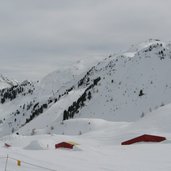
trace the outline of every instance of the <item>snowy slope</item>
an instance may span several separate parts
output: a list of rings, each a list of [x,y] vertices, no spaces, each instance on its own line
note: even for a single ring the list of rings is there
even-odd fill
[[[34,82],[26,81],[22,83],[0,91],[0,136],[7,135],[5,134],[10,134],[15,131],[28,124],[27,128],[30,127],[31,131],[34,127],[34,125],[41,128],[48,125],[53,122],[55,118],[59,117],[62,118],[61,115],[65,109],[67,107],[71,105],[73,101],[80,97],[86,88],[74,89],[74,85],[81,79],[87,69],[90,68],[91,63],[95,62],[94,57],[92,61],[81,60],[76,62],[73,66],[64,67],[64,68],[53,72],[44,77],[40,82]],[[37,116],[41,115],[39,119],[37,121]],[[33,120],[33,123],[29,122]],[[97,62],[99,59],[97,57]]]
[[[88,78],[91,80],[94,78],[100,77],[101,79],[96,87],[91,90],[92,98],[90,101],[88,100],[85,101],[86,106],[79,110],[79,115],[75,114],[75,117],[84,117],[101,118],[109,120],[133,121],[139,118],[149,111],[159,107],[160,105],[169,103],[171,100],[171,79],[167,76],[171,71],[171,56],[170,49],[166,47],[164,43],[154,40],[150,40],[148,46],[141,45],[138,46],[137,51],[129,51],[123,55],[112,57],[101,63],[93,68],[92,74],[88,75],[86,79]],[[132,53],[131,58],[130,53]]]
[[[150,40],[139,45],[134,46],[122,55],[116,56],[111,56],[93,67],[77,82],[77,81],[70,82],[70,87],[73,83],[73,90],[59,100],[49,109],[21,129],[21,133],[31,133],[32,129],[35,128],[39,129],[47,126],[47,132],[53,132],[53,128],[57,126],[60,133],[62,132],[61,127],[61,122],[63,118],[64,110],[68,112],[69,118],[74,115],[74,118],[101,118],[106,120],[123,121],[134,121],[140,119],[150,112],[170,102],[171,100],[171,81],[167,76],[171,69],[170,66],[171,62],[170,55],[171,57],[170,50],[167,45],[157,40]],[[75,126],[76,134],[80,133],[79,126]],[[68,84],[64,80],[64,87]],[[52,73],[51,80],[55,77]],[[67,133],[67,130],[63,131]],[[163,51],[163,54],[160,52]]]
[[[170,46],[158,40],[152,40],[152,39],[138,45],[132,46],[128,51],[118,55],[110,56],[91,68],[87,71],[77,68],[82,68],[82,63],[78,62],[76,69],[71,69],[72,67],[60,71],[56,71],[48,75],[39,83],[34,83],[33,87],[28,88],[23,92],[27,92],[31,88],[32,91],[24,96],[19,94],[16,98],[1,105],[2,116],[0,119],[4,121],[0,126],[0,135],[10,134],[21,129],[22,133],[27,133],[34,128],[39,129],[45,127],[51,128],[56,125],[60,125],[63,119],[80,118],[97,118],[112,121],[119,121],[130,122],[138,120],[151,111],[171,102],[171,79],[167,76],[171,71],[171,50]]]
[[[149,133],[149,131],[154,133],[159,132],[166,133],[170,133],[171,131],[171,124],[170,126],[171,120],[171,104],[168,105],[164,106],[163,106],[158,109],[151,112],[144,116],[145,117],[141,119],[131,125],[131,128],[134,129],[136,128],[137,131],[143,130],[147,130]]]
[[[171,101],[171,80],[167,76],[171,70],[170,63],[171,65],[171,50],[169,46],[162,42],[158,40],[149,40],[141,44],[132,47],[126,52],[120,55],[114,56],[110,56],[90,69],[79,82],[75,85],[75,89],[85,88],[85,92],[83,93],[81,98],[77,99],[70,107],[71,108],[66,108],[68,116],[68,118],[76,117],[89,118],[100,118],[109,120],[126,121],[134,121],[142,117],[147,113]]]
[[[145,115],[144,118],[132,123],[122,122],[112,122],[99,119],[75,119],[64,121],[64,123],[59,127],[54,128],[54,133],[66,132],[69,135],[61,135],[53,134],[49,135],[45,134],[31,136],[13,135],[7,136],[0,139],[1,155],[0,163],[1,167],[0,169],[4,171],[5,165],[5,158],[8,153],[9,157],[7,168],[9,170],[17,171],[18,169],[25,170],[47,170],[40,167],[45,167],[56,171],[60,170],[67,171],[87,170],[102,171],[110,170],[131,171],[143,170],[144,171],[162,171],[160,170],[170,171],[171,167],[171,126],[169,122],[171,119],[171,103]],[[121,146],[121,142],[138,135],[144,134],[146,133],[165,136],[167,140],[160,143],[139,143],[127,146]],[[73,150],[59,149],[55,149],[54,145],[63,141],[72,141],[78,144]],[[75,128],[76,124],[83,133],[78,135],[78,133]],[[11,148],[5,148],[4,143],[10,144]],[[21,166],[17,166],[17,160],[21,160]],[[154,130],[153,128],[159,128]]]
[[[12,80],[6,77],[1,74],[0,75],[0,89],[1,89],[13,86],[18,84],[18,82],[14,80]]]
[[[40,87],[47,92],[52,93],[52,91],[55,92],[60,90],[58,89],[66,89],[67,87],[68,86],[75,85],[76,82],[83,77],[88,70],[94,65],[98,62],[105,58],[103,57],[91,57],[91,59],[87,58],[78,60],[74,63],[72,64],[69,63],[68,65],[66,64],[67,62],[61,66],[57,66],[59,67],[59,69],[45,76],[40,82]]]

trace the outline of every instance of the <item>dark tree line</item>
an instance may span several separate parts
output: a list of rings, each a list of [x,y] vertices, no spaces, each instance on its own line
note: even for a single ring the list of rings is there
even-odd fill
[[[25,123],[24,125],[31,121],[32,120],[36,117],[43,113],[45,109],[47,109],[51,103],[55,103],[63,96],[67,94],[74,89],[74,87],[70,87],[72,88],[67,89],[64,93],[58,96],[58,98],[49,98],[46,103],[45,103],[41,105],[40,106],[39,102],[35,103],[33,107],[33,105],[32,103],[33,109],[32,107],[31,114],[29,117],[30,118],[27,118]]]
[[[93,82],[84,92],[78,99],[76,102],[75,100],[71,106],[70,105],[68,109],[63,112],[63,120],[66,120],[70,118],[73,118],[76,113],[78,113],[80,108],[84,107],[85,103],[86,100],[88,100],[86,99],[91,100],[92,96],[90,89],[92,89],[95,85],[96,87],[97,83],[102,79],[99,77],[95,79],[94,78]]]
[[[33,108],[31,112],[31,113],[30,117],[26,119],[26,123],[24,124],[26,124],[32,120],[37,116],[38,116],[38,115],[43,113],[44,109],[47,109],[48,105],[48,104],[45,103],[40,106],[39,107],[39,103],[36,103]]]
[[[30,84],[32,83],[28,82],[23,84],[13,86],[9,88],[7,88],[0,90],[0,101],[2,104],[6,102],[8,100],[12,101],[14,99],[18,96],[16,95],[23,93],[23,95],[30,94],[32,94],[34,89],[34,86]],[[25,87],[26,86],[27,86],[27,85],[32,86],[28,89],[27,93]]]
[[[88,76],[89,76],[93,73],[93,69],[96,67],[92,67],[85,75],[78,83],[78,87],[83,86],[81,85],[86,85],[86,87],[89,83],[90,79]]]

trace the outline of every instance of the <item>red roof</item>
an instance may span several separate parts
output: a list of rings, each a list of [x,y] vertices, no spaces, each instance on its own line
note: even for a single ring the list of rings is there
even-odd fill
[[[62,143],[55,144],[55,148],[66,148],[73,149],[74,144],[66,142],[60,142]]]
[[[144,134],[144,135],[138,137],[125,141],[120,144],[124,145],[128,145],[133,144],[139,142],[160,142],[166,140],[166,138],[164,137],[153,135]]]

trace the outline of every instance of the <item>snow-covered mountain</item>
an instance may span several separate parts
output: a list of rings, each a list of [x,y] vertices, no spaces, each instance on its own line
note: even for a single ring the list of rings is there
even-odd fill
[[[14,80],[12,80],[6,77],[1,74],[0,75],[0,89],[1,89],[14,86],[18,84],[18,82]]]
[[[107,171],[105,170],[138,171],[142,165],[142,170],[149,171],[158,171],[163,170],[170,171],[171,167],[171,152],[170,148],[171,138],[171,79],[169,75],[171,72],[171,45],[152,39],[140,44],[132,46],[128,51],[118,55],[112,55],[93,66],[86,71],[77,63],[77,67],[70,67],[59,70],[49,74],[39,82],[35,82],[25,81],[0,90],[0,142],[1,154],[0,167],[9,170],[50,170],[62,170],[67,171],[84,170]],[[167,139],[161,143],[143,142],[128,146],[121,146],[121,142],[145,134],[149,134],[163,136]],[[64,141],[76,144],[72,150],[55,149],[55,145]]]
[[[101,118],[109,120],[128,121],[134,121],[141,117],[146,113],[157,108],[162,105],[170,103],[171,99],[171,80],[168,76],[171,71],[171,50],[169,46],[162,42],[157,40],[149,40],[149,41],[133,47],[125,53],[115,56],[111,56],[97,65],[92,68],[84,77],[79,83],[78,87],[86,87],[84,103],[82,106],[77,107],[79,102],[75,102],[78,104],[73,104],[68,111],[69,117],[74,115],[74,117],[84,117]]]
[[[114,121],[134,121],[145,116],[148,113],[166,104],[171,103],[171,80],[168,76],[171,72],[171,48],[169,44],[166,44],[158,40],[152,40],[152,39],[142,43],[131,47],[128,51],[118,55],[111,55],[107,58],[91,68],[86,72],[81,72],[75,76],[73,71],[65,69],[66,70],[54,72],[45,77],[40,83],[27,83],[24,85],[19,85],[11,89],[5,89],[0,92],[1,96],[1,102],[0,106],[1,112],[0,136],[13,132],[18,131],[24,133],[31,133],[32,129],[48,128],[45,130],[49,132],[60,124],[62,120],[66,120],[72,118],[96,118]],[[9,93],[13,98],[7,98]]]

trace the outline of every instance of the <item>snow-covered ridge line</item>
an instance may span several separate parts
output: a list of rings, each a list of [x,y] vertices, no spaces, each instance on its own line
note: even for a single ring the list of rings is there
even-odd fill
[[[1,74],[0,75],[0,89],[3,89],[9,87],[14,86],[18,84],[18,81],[14,80],[12,80]]]
[[[3,114],[0,119],[2,120],[2,130],[7,130],[8,134],[15,131],[19,131],[22,127],[23,133],[29,122],[30,127],[38,129],[42,128],[41,125],[36,123],[43,122],[42,126],[47,126],[49,127],[60,124],[63,120],[73,118],[98,118],[113,121],[134,121],[145,116],[148,112],[156,109],[163,105],[171,102],[171,79],[167,76],[171,71],[171,48],[164,43],[158,40],[149,40],[148,42],[138,45],[122,54],[113,56],[111,54],[109,57],[93,66],[88,71],[81,75],[73,76],[72,72],[65,70],[65,72],[54,72],[38,83],[34,85],[35,89],[33,93],[25,96],[18,96],[13,100],[7,103],[1,104]],[[54,121],[47,119],[48,118],[56,117]],[[72,74],[68,76],[68,78],[66,74]],[[26,106],[30,106],[28,110]],[[74,93],[79,92],[77,95]],[[83,92],[78,90],[84,90]],[[67,96],[70,100],[68,101]]]
[[[167,97],[162,96],[166,99],[158,99],[158,102],[154,105],[152,101],[153,97],[156,102],[157,100],[152,96],[155,96],[155,92],[167,90],[170,95],[171,92],[169,88],[171,80],[170,80],[165,77],[169,72],[170,68],[169,64],[171,61],[171,56],[170,49],[166,47],[164,43],[157,40],[150,40],[147,42],[142,44],[137,47],[133,57],[129,57],[125,55],[114,56],[114,57],[111,56],[90,69],[83,78],[79,81],[78,86],[89,86],[91,82],[94,78],[99,77],[103,78],[95,89],[94,92],[99,91],[98,86],[101,90],[100,94],[95,92],[105,99],[109,91],[115,93],[107,96],[111,96],[109,100],[104,101],[100,98],[103,102],[102,105],[109,102],[113,104],[114,98],[116,99],[116,93],[119,103],[114,110],[109,112],[109,108],[112,108],[110,103],[108,107],[104,113],[109,113],[111,119],[113,114],[119,110],[121,103],[124,109],[127,106],[129,112],[130,108],[127,104],[131,99],[132,103],[132,112],[130,113],[135,113],[133,105],[134,106],[141,101],[146,103],[141,112],[137,111],[137,115],[139,112],[139,117],[143,116],[148,110],[152,110],[161,104],[170,102],[168,94],[166,94]],[[85,113],[89,113],[92,109],[98,110],[92,106],[91,109],[84,110],[84,108],[88,108],[91,106],[86,104],[83,108],[83,112],[79,111],[79,116],[83,117],[87,117]],[[149,91],[154,86],[154,87],[158,86],[157,90],[151,90],[153,92],[151,97],[147,97],[147,93],[143,91]],[[117,113],[116,119],[122,120],[123,115],[123,119],[126,111],[121,111],[120,117]],[[130,117],[129,121],[138,117],[131,117],[128,113],[128,118]],[[95,116],[99,117],[99,111],[96,116],[97,111],[93,111]],[[128,93],[132,93],[133,100],[129,97]],[[104,119],[109,118],[105,115],[100,117]],[[155,85],[156,79],[161,85]],[[92,92],[92,97],[92,99],[95,97]],[[142,80],[138,82],[141,76]],[[147,100],[143,98],[152,98]],[[148,105],[146,101],[150,100]],[[100,113],[105,109],[103,107]],[[131,84],[135,81],[135,85]],[[122,104],[124,100],[126,104]],[[84,112],[83,116],[80,115]],[[163,82],[163,78],[166,80]],[[112,89],[112,83],[114,87]],[[149,90],[144,90],[148,88]],[[136,110],[139,110],[138,107]],[[162,84],[159,80],[161,80]],[[100,104],[96,104],[97,106]]]

